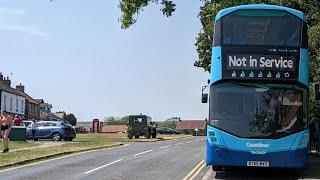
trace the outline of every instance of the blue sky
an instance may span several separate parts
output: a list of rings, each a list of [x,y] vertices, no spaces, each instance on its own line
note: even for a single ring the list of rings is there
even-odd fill
[[[12,74],[13,85],[22,82],[26,87],[26,92],[35,98],[42,98],[54,105],[54,111],[64,110],[75,114],[80,121],[90,121],[93,117],[120,116],[143,113],[150,115],[156,120],[162,120],[176,115],[184,119],[202,119],[207,116],[208,106],[200,103],[201,87],[209,79],[209,74],[200,69],[193,66],[194,61],[198,58],[194,44],[196,35],[200,32],[200,23],[197,16],[201,3],[197,1],[177,0],[177,10],[173,17],[169,18],[163,17],[158,6],[153,5],[145,9],[139,16],[138,23],[127,30],[121,29],[119,21],[120,11],[117,6],[120,1],[102,0],[91,1],[83,0],[56,0],[52,3],[48,0],[41,1],[37,0],[20,1],[16,0],[0,0],[0,56],[1,66],[0,71],[7,75]]]

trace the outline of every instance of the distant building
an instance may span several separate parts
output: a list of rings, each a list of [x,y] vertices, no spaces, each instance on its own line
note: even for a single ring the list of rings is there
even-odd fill
[[[103,125],[101,131],[101,133],[126,133],[127,131],[127,126],[125,125]]]
[[[36,100],[40,105],[40,120],[46,120],[59,119],[59,117],[55,116],[51,111],[53,107],[52,104],[46,103],[45,102],[43,99],[36,99]]]
[[[25,108],[26,98],[22,95],[20,91],[11,87],[11,81],[8,76],[6,79],[0,72],[0,96],[1,100],[0,107],[1,110],[5,110],[12,116],[18,115],[22,118],[24,119],[25,117]]]
[[[17,85],[16,88],[20,93],[21,95],[25,97],[25,115],[24,119],[39,119],[40,117],[40,103],[38,102],[30,96],[25,92],[25,85],[24,87],[21,83],[20,85]]]
[[[195,135],[196,133],[196,131],[198,131],[198,135],[206,135],[206,125],[207,121],[203,120],[182,120],[178,122],[177,126],[177,130],[178,130],[183,134],[188,134]]]

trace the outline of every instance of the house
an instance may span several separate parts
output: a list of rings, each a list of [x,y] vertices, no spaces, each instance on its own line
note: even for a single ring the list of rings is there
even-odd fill
[[[178,130],[183,134],[188,134],[195,135],[196,133],[196,131],[198,131],[198,135],[206,135],[206,127],[207,121],[205,120],[180,120],[177,125],[177,130]]]
[[[11,87],[11,81],[8,76],[6,79],[1,72],[0,74],[0,96],[1,100],[0,107],[1,110],[5,110],[12,116],[19,115],[23,120],[25,117],[25,108],[26,98],[16,89]]]
[[[127,126],[125,125],[103,125],[101,131],[101,133],[126,133],[127,131]]]
[[[25,92],[25,86],[20,83],[20,84],[16,86],[16,88],[20,93],[21,95],[25,97],[26,101],[25,102],[25,119],[39,119],[40,117],[40,103],[39,103]]]
[[[52,104],[46,103],[45,102],[43,99],[35,99],[40,105],[40,120],[46,120],[59,119],[59,117],[55,116],[51,111],[53,107]]]

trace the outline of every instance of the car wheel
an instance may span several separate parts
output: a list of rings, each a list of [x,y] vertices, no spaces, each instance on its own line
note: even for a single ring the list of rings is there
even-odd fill
[[[129,139],[132,139],[133,137],[132,133],[131,135],[130,133],[128,136]]]
[[[138,139],[139,139],[139,135],[135,135],[135,138]]]
[[[54,141],[61,141],[61,134],[57,132],[55,132],[54,134],[53,132],[52,139]]]

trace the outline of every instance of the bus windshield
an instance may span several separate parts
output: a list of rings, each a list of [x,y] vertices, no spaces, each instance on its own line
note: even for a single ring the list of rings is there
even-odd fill
[[[292,133],[306,129],[307,123],[305,106],[306,96],[306,91],[295,86],[291,88],[284,88],[284,86],[278,85],[269,86],[258,84],[248,84],[222,83],[222,84],[211,86],[210,95],[210,123],[214,126],[229,133],[233,134],[239,137],[250,138],[279,138]]]
[[[265,10],[238,10],[222,18],[223,30],[223,43],[227,45],[261,45],[284,46],[299,46],[301,34],[302,20],[294,16],[289,13],[281,11]]]

